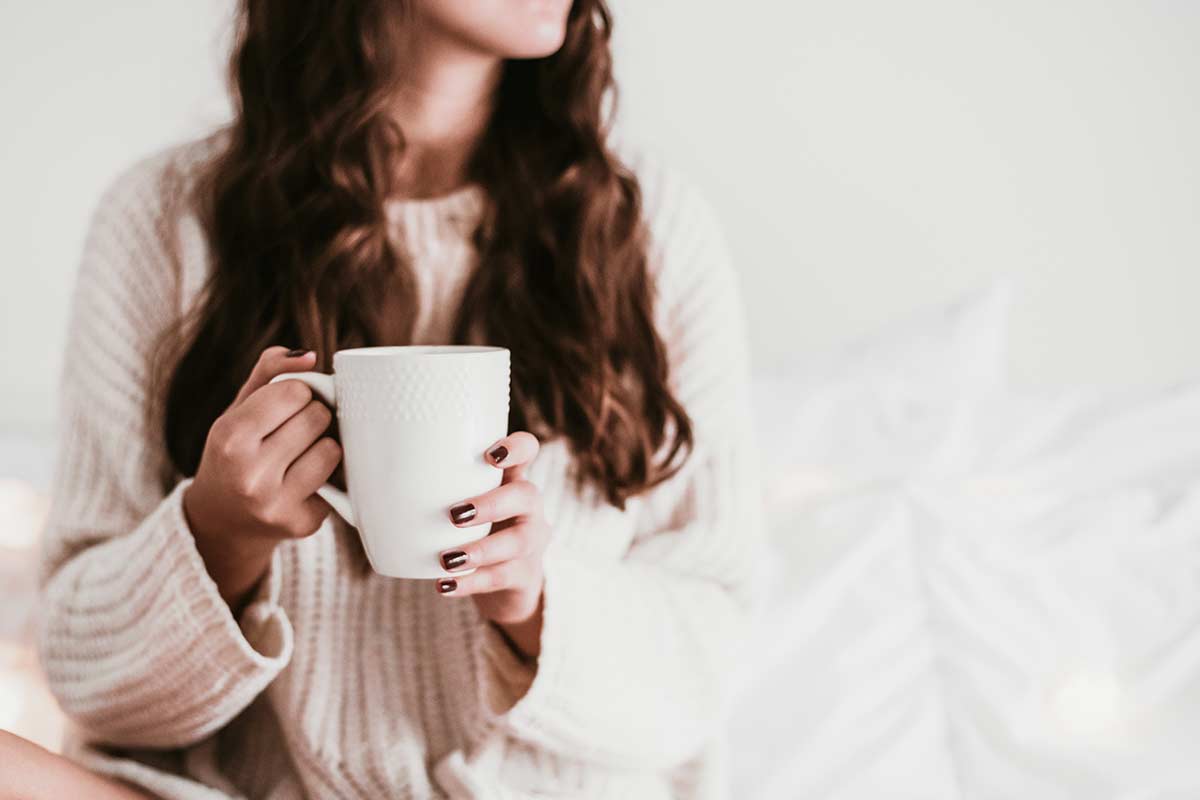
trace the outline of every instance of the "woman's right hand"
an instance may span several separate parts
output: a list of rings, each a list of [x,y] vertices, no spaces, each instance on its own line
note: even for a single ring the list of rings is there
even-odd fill
[[[281,346],[265,349],[231,406],[211,425],[196,476],[183,495],[183,508],[199,551],[223,598],[235,613],[268,568],[275,547],[280,541],[308,536],[315,532],[329,513],[331,508],[315,493],[341,461],[341,448],[335,440],[324,435],[332,419],[331,411],[300,381],[269,382],[275,375],[313,369],[316,355],[309,350],[299,354]]]

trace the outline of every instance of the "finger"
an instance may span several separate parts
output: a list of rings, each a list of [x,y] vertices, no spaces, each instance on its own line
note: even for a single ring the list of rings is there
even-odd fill
[[[303,453],[328,429],[333,417],[328,407],[318,400],[310,400],[305,406],[282,424],[263,441],[264,457],[284,470]]]
[[[502,485],[482,495],[467,499],[451,508],[449,514],[452,523],[459,527],[466,527],[513,518],[527,518],[541,511],[541,496],[537,487],[528,481],[521,480]]]
[[[525,467],[535,459],[540,449],[540,443],[533,434],[523,431],[517,431],[502,438],[487,448],[485,459],[490,463],[505,470],[503,479],[505,483],[523,479]]]
[[[284,490],[294,497],[309,498],[327,481],[341,461],[342,453],[340,445],[330,437],[322,437],[315,442],[293,461],[284,474],[283,481]]]
[[[237,406],[265,385],[274,377],[285,372],[310,370],[316,365],[316,354],[312,351],[299,351],[280,346],[273,346],[263,351],[246,381],[239,391],[232,405]]]
[[[445,570],[452,572],[492,565],[533,555],[544,550],[548,539],[548,526],[530,521],[507,528],[500,532],[494,532],[480,540],[440,553],[440,562]]]
[[[493,593],[499,591],[524,588],[531,583],[536,574],[536,563],[531,559],[509,561],[479,569],[469,575],[457,575],[453,578],[438,580],[435,585],[439,594],[452,594],[458,596]]]
[[[287,530],[291,537],[296,539],[305,538],[316,532],[332,512],[332,508],[320,496],[313,494],[301,502],[300,508],[293,524],[288,526]]]
[[[289,380],[263,386],[228,414],[230,418],[242,435],[251,436],[258,440],[264,440],[313,401],[312,390],[300,381]]]

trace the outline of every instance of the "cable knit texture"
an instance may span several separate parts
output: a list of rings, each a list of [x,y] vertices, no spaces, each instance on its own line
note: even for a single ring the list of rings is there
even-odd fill
[[[76,725],[66,752],[97,771],[123,778],[164,798],[649,798],[722,796],[721,730],[739,638],[758,600],[763,525],[748,411],[748,362],[738,284],[709,207],[680,181],[639,157],[626,157],[642,181],[657,291],[656,322],[668,347],[672,384],[695,423],[697,448],[681,473],[617,511],[592,489],[576,492],[566,478],[569,454],[561,439],[548,441],[526,475],[542,489],[554,536],[546,556],[541,656],[532,667],[519,660],[469,599],[438,596],[429,582],[388,579],[357,567],[355,532],[333,516],[310,538],[280,545],[260,589],[237,619],[222,600],[195,547],[180,501],[189,479],[171,472],[158,421],[147,413],[150,356],[157,339],[191,307],[208,274],[210,254],[187,193],[217,136],[151,155],[119,176],[103,196],[90,227],[74,298],[60,400],[61,441],[43,562],[42,659],[53,691]],[[476,261],[469,235],[486,199],[471,185],[437,199],[395,201],[390,208],[394,234],[410,255],[421,292],[416,343],[447,342],[454,308]]]

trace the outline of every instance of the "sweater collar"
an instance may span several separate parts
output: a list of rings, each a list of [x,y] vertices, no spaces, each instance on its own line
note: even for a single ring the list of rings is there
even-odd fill
[[[399,228],[408,247],[417,252],[439,248],[453,240],[460,240],[469,236],[478,223],[484,207],[485,190],[478,183],[468,183],[446,194],[425,198],[396,198],[387,202],[386,210],[389,221]]]

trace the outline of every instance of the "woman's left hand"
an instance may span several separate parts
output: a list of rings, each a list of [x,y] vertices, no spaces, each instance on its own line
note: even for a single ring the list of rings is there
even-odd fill
[[[472,574],[440,579],[435,583],[439,593],[452,596],[472,595],[482,616],[499,626],[518,649],[527,657],[536,657],[540,649],[543,580],[542,555],[549,541],[549,527],[543,515],[541,494],[538,488],[523,477],[525,468],[537,455],[540,443],[531,433],[521,431],[510,434],[492,445],[483,456],[487,462],[504,471],[501,486],[481,495],[465,499],[450,509],[451,523],[464,528],[493,522],[491,533],[479,540],[441,554],[442,566],[450,572],[475,568]]]

